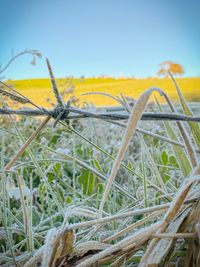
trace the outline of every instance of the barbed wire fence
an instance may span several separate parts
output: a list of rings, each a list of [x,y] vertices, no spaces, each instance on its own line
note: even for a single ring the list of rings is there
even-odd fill
[[[45,118],[37,129],[32,134],[22,146],[13,158],[5,167],[5,171],[9,171],[13,165],[28,146],[40,132],[50,119],[54,119],[54,127],[58,123],[68,122],[69,120],[83,118],[94,118],[118,124],[122,122],[119,121],[128,120],[130,117],[129,108],[123,100],[119,101],[122,105],[124,110],[119,112],[103,112],[100,110],[92,111],[71,106],[71,102],[68,100],[66,104],[61,97],[49,62],[47,59],[47,64],[49,71],[53,91],[57,102],[55,107],[49,110],[38,106],[29,99],[18,92],[14,88],[1,81],[2,88],[0,88],[0,94],[9,98],[12,100],[22,104],[31,104],[35,109],[26,108],[14,110],[4,107],[0,108],[0,114],[4,116],[13,114],[21,116],[43,116]],[[198,174],[200,168],[197,164],[188,183],[184,186],[180,188],[172,203],[167,204],[169,209],[161,223],[157,222],[146,228],[143,232],[140,228],[140,232],[130,236],[128,241],[140,248],[149,240],[153,240],[151,229],[155,229],[155,233],[164,232],[168,224],[169,228],[174,225],[174,218],[180,218],[179,211],[181,211],[182,205],[185,201],[188,192],[192,184],[197,182],[199,178],[197,175],[195,179],[191,179]],[[176,113],[156,113],[144,112],[141,116],[141,120],[150,121],[171,121],[194,122],[200,122],[200,117],[196,116],[197,117],[187,116]],[[56,236],[57,241],[65,231],[71,229],[78,229],[100,223],[108,221],[109,222],[117,218],[127,217],[130,216],[130,212],[120,214],[122,215],[117,214],[94,220],[71,224],[70,229],[68,224],[59,230]],[[124,238],[119,242],[104,250],[101,255],[105,255],[105,257],[116,254],[123,247],[128,247],[133,250],[133,248],[127,245],[127,238]],[[31,258],[27,261],[26,266],[32,266],[43,257],[46,251],[46,244],[36,251]],[[84,259],[84,263],[89,263],[95,264],[94,257],[98,257],[101,252],[94,252],[98,254]],[[157,210],[156,207],[149,207],[144,209],[140,209],[140,214],[146,212],[146,210]],[[194,203],[199,198],[186,200],[187,202]],[[133,210],[131,216],[138,214],[138,210]],[[153,251],[152,246],[149,246],[147,251],[144,255],[151,250]],[[196,209],[193,211],[198,214],[198,204]],[[136,243],[139,239],[144,240],[140,243]],[[190,233],[190,237],[194,238],[193,233]],[[120,187],[121,191],[124,187]],[[190,225],[192,224],[188,219]],[[117,97],[116,100],[120,100]],[[136,248],[134,247],[134,252]]]
[[[12,114],[28,116],[49,116],[54,119],[58,121],[92,117],[97,119],[114,121],[119,120],[128,120],[130,115],[126,110],[122,112],[92,112],[87,110],[74,107],[70,105],[70,100],[65,104],[58,90],[56,83],[50,64],[47,59],[53,91],[53,92],[57,101],[57,105],[53,109],[49,110],[43,107],[40,107],[34,103],[32,101],[15,90],[12,87],[1,81],[0,83],[2,87],[7,88],[13,92],[13,93],[7,91],[0,87],[0,94],[6,96],[12,100],[22,104],[29,104],[33,105],[36,109],[31,109],[25,108],[27,109],[14,110],[7,108],[0,108],[0,115],[7,115]],[[144,112],[142,115],[141,120],[149,120],[149,121],[153,120],[160,121],[164,120],[175,121],[196,122],[200,122],[200,116],[190,116],[174,113],[166,113],[162,112],[160,113]]]
[[[11,86],[1,81],[0,94],[7,97],[12,100],[22,104],[30,104],[35,108],[26,108],[15,110],[4,107],[0,108],[0,115],[9,115],[32,116],[36,117],[44,115],[45,119],[33,134],[29,138],[24,144],[15,156],[7,165],[4,170],[9,170],[13,164],[44,127],[51,118],[55,119],[53,126],[54,128],[58,122],[62,123],[64,121],[68,125],[69,120],[85,118],[93,118],[102,120],[122,126],[126,126],[124,124],[122,125],[119,121],[129,120],[130,114],[130,108],[121,94],[122,98],[111,96],[113,98],[121,104],[124,110],[120,112],[112,112],[108,111],[103,113],[101,109],[93,111],[88,110],[79,108],[72,106],[69,99],[65,104],[58,89],[56,82],[50,63],[47,58],[46,61],[49,72],[53,92],[57,103],[52,109],[47,109],[43,107],[40,107],[31,100],[23,95],[17,91]],[[154,113],[150,112],[144,112],[141,117],[141,120],[148,121],[165,121],[188,122],[200,122],[200,116],[189,116],[181,114],[175,113],[170,113],[158,112]],[[167,142],[167,140],[173,143],[172,141],[165,138]],[[105,95],[110,96],[106,92]],[[158,90],[158,88],[154,88]]]
[[[44,107],[40,107],[39,110],[33,109],[28,109],[14,110],[6,108],[0,108],[0,115],[7,115],[12,114],[28,116],[49,116],[57,120],[67,120],[85,118],[94,118],[104,120],[114,121],[123,120],[129,120],[129,114],[124,112],[120,113],[100,112],[93,112],[82,109],[69,106],[70,101],[66,103],[68,104],[63,107],[61,106],[57,106],[50,110],[45,109]],[[188,116],[180,114],[165,113],[143,113],[141,120],[150,121],[175,121],[196,122],[200,122],[200,116]]]

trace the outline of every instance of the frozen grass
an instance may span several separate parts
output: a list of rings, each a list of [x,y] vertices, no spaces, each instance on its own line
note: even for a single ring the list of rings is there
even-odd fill
[[[132,109],[121,94],[120,101],[130,113],[129,121],[117,125],[92,119],[74,121],[69,125],[60,122],[56,128],[52,128],[53,121],[49,119],[40,121],[29,118],[1,117],[1,126],[0,130],[1,140],[0,146],[1,152],[1,180],[0,195],[1,199],[0,230],[0,266],[102,266],[157,266],[161,263],[165,266],[174,266],[178,264],[188,266],[193,262],[196,266],[200,266],[198,249],[200,232],[199,227],[199,176],[200,172],[199,157],[200,138],[199,133],[199,127],[198,123],[152,122],[141,122],[140,118],[144,110],[150,109],[176,112],[175,108],[170,100],[164,92],[157,90],[156,97],[160,93],[169,105],[164,107],[158,103],[153,106],[147,106],[148,100],[154,91],[150,89],[142,93]],[[192,115],[192,111],[188,106],[176,83],[175,83],[181,103],[183,113]]]

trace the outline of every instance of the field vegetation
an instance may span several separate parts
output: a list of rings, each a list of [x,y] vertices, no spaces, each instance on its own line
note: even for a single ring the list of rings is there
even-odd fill
[[[61,91],[67,88],[68,90],[69,86],[74,87],[74,92],[75,96],[79,98],[83,101],[91,102],[97,106],[101,106],[116,105],[116,102],[109,98],[103,96],[97,95],[90,95],[81,97],[81,94],[88,92],[105,92],[114,95],[120,95],[120,93],[130,97],[137,98],[142,92],[148,88],[155,87],[162,88],[169,96],[169,97],[175,101],[178,101],[178,97],[176,91],[174,90],[174,86],[169,78],[148,78],[144,79],[130,78],[129,79],[125,78],[81,78],[79,79],[67,78],[65,79],[58,79],[57,82],[59,87]],[[51,88],[51,84],[49,79],[32,79],[26,80],[9,81],[17,90],[33,100],[33,101],[39,105],[47,107],[48,104],[46,100],[48,96],[53,101],[53,94]],[[194,78],[177,78],[177,81],[185,97],[188,102],[193,102],[200,101],[200,77]],[[67,96],[66,94],[65,100]]]
[[[92,118],[67,120],[58,114],[57,126],[54,118],[50,117],[36,119],[29,116],[3,115],[0,118],[0,150],[1,154],[0,183],[0,267],[27,267],[38,266],[49,267],[136,266],[200,266],[200,204],[199,200],[200,164],[200,128],[198,122],[161,121],[141,121],[143,112],[182,114],[193,117],[195,112],[199,113],[199,109],[185,101],[184,94],[189,101],[198,101],[199,78],[184,78],[175,80],[171,79],[124,79],[102,78],[56,80],[67,100],[72,97],[72,103],[77,109],[81,104],[77,99],[84,92],[102,92],[119,96],[117,104],[121,106],[121,113],[129,116],[128,120],[115,121]],[[52,106],[52,102],[62,103],[49,65],[51,84],[49,80],[9,81],[14,88],[37,104],[45,107]],[[84,104],[81,109],[98,113],[102,110],[94,106],[117,105],[110,96],[90,95],[84,98],[93,104]],[[7,104],[12,108],[21,108],[24,104],[15,103],[9,99],[5,84],[1,86],[2,107],[5,111]],[[130,105],[129,100],[124,95],[138,99]],[[148,104],[150,99],[155,101],[153,105]],[[159,87],[163,89],[147,89],[150,87]],[[180,103],[175,105],[170,97]]]

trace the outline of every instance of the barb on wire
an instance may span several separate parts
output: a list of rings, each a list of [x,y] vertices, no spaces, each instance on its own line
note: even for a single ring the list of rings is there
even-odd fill
[[[54,112],[58,113],[58,116],[57,116],[53,125],[53,127],[57,127],[56,126],[59,120],[64,120],[64,119],[66,120],[68,116],[69,112],[69,110],[68,110],[70,106],[71,103],[69,99],[66,104],[67,105],[63,107],[65,108],[61,107],[58,106],[57,109],[54,109]]]

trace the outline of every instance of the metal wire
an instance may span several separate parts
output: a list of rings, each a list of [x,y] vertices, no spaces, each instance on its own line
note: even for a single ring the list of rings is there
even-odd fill
[[[50,110],[48,110],[42,107],[39,107],[29,99],[21,94],[15,90],[10,86],[0,81],[0,85],[12,91],[12,93],[6,91],[2,88],[0,88],[0,94],[7,96],[11,99],[20,103],[24,102],[25,103],[29,103],[37,109],[26,109],[14,110],[6,108],[0,108],[0,115],[5,115],[12,114],[28,116],[47,116],[51,117],[55,119],[54,126],[56,125],[58,121],[84,118],[88,118],[90,117],[107,121],[128,120],[130,115],[127,111],[117,112],[100,112],[102,111],[92,112],[85,109],[81,109],[74,107],[70,106],[70,100],[65,105],[57,87],[53,72],[48,59],[47,60],[47,64],[52,85],[52,89],[54,94],[57,101],[57,106]],[[142,114],[141,120],[156,121],[175,121],[196,122],[200,122],[200,117],[187,116],[182,114],[172,113],[146,113],[148,112]],[[19,98],[17,94],[21,96]]]
[[[18,115],[31,116],[49,116],[57,120],[67,120],[85,118],[90,118],[88,117],[104,120],[128,120],[130,115],[129,113],[125,112],[118,113],[104,112],[93,112],[83,109],[76,108],[74,107],[70,107],[68,103],[68,105],[63,107],[57,105],[54,109],[48,110],[44,108],[40,108],[40,110],[32,109],[28,109],[14,110],[6,108],[0,108],[0,114],[3,115],[14,114]],[[196,122],[200,122],[200,118],[199,116],[195,117],[183,115],[182,114],[166,113],[146,113],[148,112],[142,114],[141,120],[150,121],[177,121]]]

